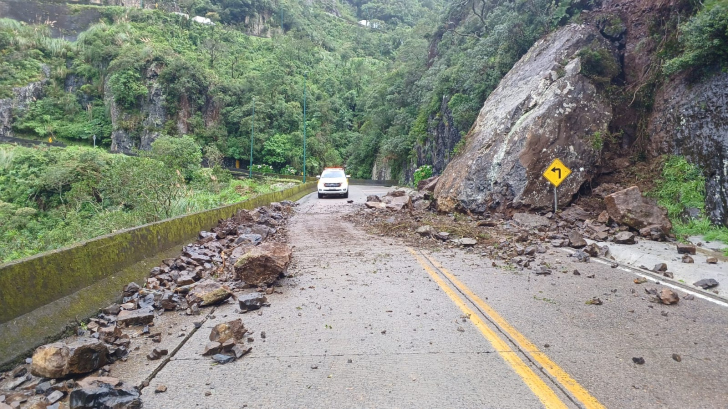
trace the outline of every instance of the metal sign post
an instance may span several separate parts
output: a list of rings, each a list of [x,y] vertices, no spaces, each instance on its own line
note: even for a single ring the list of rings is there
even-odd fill
[[[570,174],[572,171],[557,158],[552,162],[542,174],[554,187],[554,213],[556,213],[558,209],[558,197],[557,188]]]
[[[93,135],[93,147],[96,148],[96,135]]]

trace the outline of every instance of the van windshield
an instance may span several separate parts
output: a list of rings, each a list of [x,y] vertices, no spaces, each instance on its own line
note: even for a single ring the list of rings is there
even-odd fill
[[[326,170],[322,173],[321,178],[345,178],[345,172],[342,170]]]

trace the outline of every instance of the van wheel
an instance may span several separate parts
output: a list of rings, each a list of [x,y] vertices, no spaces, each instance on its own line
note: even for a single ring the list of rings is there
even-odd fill
[[[343,196],[344,198],[348,198],[349,196],[349,192],[347,191]]]
[[[318,197],[319,199],[323,198],[323,194],[319,193],[318,192]]]

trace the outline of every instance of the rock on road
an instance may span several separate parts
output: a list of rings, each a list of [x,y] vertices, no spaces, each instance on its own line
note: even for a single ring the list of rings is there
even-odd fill
[[[278,294],[268,295],[272,306],[239,316],[232,304],[219,307],[143,391],[144,408],[251,408],[266,407],[327,408],[364,407],[431,408],[474,408],[603,407],[618,408],[683,407],[727,408],[728,392],[724,375],[727,369],[728,308],[699,298],[674,305],[652,304],[631,273],[597,263],[578,263],[556,248],[544,256],[555,272],[546,276],[494,267],[489,259],[453,248],[433,253],[413,249],[396,239],[371,235],[341,218],[365,202],[366,195],[386,193],[385,187],[352,186],[350,196],[356,203],[348,204],[345,199],[316,199],[314,194],[304,198],[289,226],[293,262]],[[212,326],[240,317],[253,334],[252,352],[234,363],[217,366],[201,354]],[[435,264],[451,273],[470,293],[458,291],[451,281],[431,275]],[[504,323],[536,349],[520,348],[512,333],[503,330]],[[491,314],[472,302],[472,294],[480,298],[491,310]],[[559,370],[546,368],[534,355],[554,363]],[[166,385],[167,393],[154,393],[156,385]],[[603,305],[585,303],[597,296]],[[644,365],[633,363],[634,356],[644,358]],[[672,358],[673,354],[681,355],[681,363]],[[502,321],[492,319],[494,310]]]

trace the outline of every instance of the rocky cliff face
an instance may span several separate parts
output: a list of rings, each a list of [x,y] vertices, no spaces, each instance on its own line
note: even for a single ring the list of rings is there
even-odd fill
[[[728,73],[721,73],[703,82],[691,83],[689,77],[684,75],[674,78],[663,85],[656,95],[654,108],[649,123],[649,132],[651,136],[650,152],[654,156],[667,153],[685,156],[690,162],[698,165],[704,170],[706,178],[706,214],[713,222],[728,225]]]
[[[412,174],[417,167],[427,164],[432,165],[434,174],[441,174],[450,160],[452,155],[453,150],[461,138],[460,131],[454,124],[452,113],[448,106],[449,98],[445,96],[442,101],[438,117],[429,119],[430,128],[429,131],[429,137],[425,143],[414,148],[417,155],[416,163],[413,163],[407,171],[406,180],[412,180]]]
[[[42,68],[44,78],[43,80],[31,83],[26,86],[13,89],[14,98],[0,99],[0,137],[13,137],[12,126],[13,117],[18,115],[22,111],[26,109],[29,103],[42,97],[44,86],[47,82],[50,75],[50,68],[44,65]]]
[[[164,106],[165,97],[157,80],[161,67],[157,65],[153,65],[146,70],[145,76],[149,91],[147,96],[142,103],[141,109],[137,112],[133,113],[124,112],[116,103],[108,85],[105,86],[105,94],[106,102],[109,107],[113,130],[111,135],[112,143],[110,152],[130,154],[134,149],[149,150],[153,141],[159,137],[167,116]]]
[[[568,25],[537,42],[503,79],[486,101],[473,128],[467,136],[463,152],[449,163],[445,169],[435,192],[438,207],[440,211],[466,210],[478,213],[506,207],[521,207],[544,208],[552,205],[553,195],[551,187],[541,174],[554,158],[561,158],[574,172],[560,187],[560,204],[568,204],[584,182],[596,176],[601,147],[595,147],[595,135],[605,134],[612,115],[612,109],[607,99],[599,93],[591,80],[582,74],[580,51],[584,49],[603,50],[616,55],[616,49],[591,25]]]

